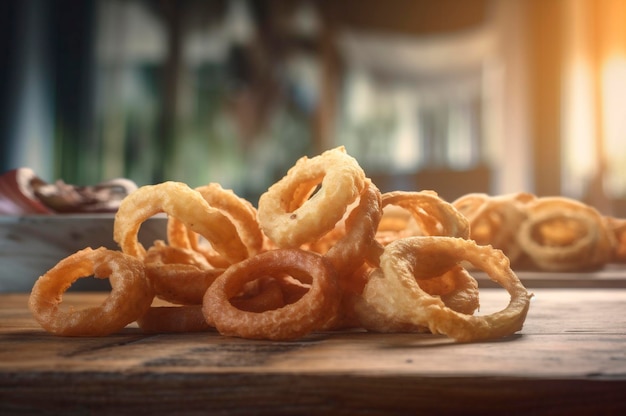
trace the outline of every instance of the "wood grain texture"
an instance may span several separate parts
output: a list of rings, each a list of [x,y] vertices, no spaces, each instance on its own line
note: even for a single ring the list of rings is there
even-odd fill
[[[537,289],[524,329],[512,337],[492,342],[457,344],[443,337],[426,334],[379,334],[360,332],[318,333],[294,342],[254,341],[223,337],[216,333],[144,335],[134,324],[115,335],[99,338],[63,338],[48,334],[37,326],[26,307],[27,294],[0,295],[0,414],[28,413],[83,414],[93,411],[120,414],[285,414],[414,414],[423,412],[477,414],[619,414],[626,409],[626,289]],[[482,293],[482,314],[501,308],[508,298],[502,290],[484,289]],[[68,293],[64,301],[80,307],[99,302],[105,294]]]

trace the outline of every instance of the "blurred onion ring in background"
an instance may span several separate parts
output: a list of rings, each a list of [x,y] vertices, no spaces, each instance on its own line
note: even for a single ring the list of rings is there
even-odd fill
[[[65,258],[36,281],[30,294],[29,307],[38,323],[46,330],[57,335],[72,336],[102,336],[117,332],[143,315],[149,308],[154,298],[151,286],[145,275],[142,261],[118,251],[113,251],[102,247],[95,250],[88,247]],[[109,278],[112,290],[101,305],[78,310],[70,308],[64,311],[61,307],[63,293],[79,278],[93,276],[97,278]]]
[[[517,239],[521,248],[534,265],[542,270],[561,272],[599,269],[612,259],[614,247],[617,245],[615,235],[608,227],[606,219],[594,208],[578,201],[562,197],[542,197],[526,205],[527,218],[520,226],[517,235]]]
[[[626,262],[626,219],[613,217],[608,216],[610,217],[606,217],[606,222],[608,229],[612,232],[615,237],[615,241],[613,251],[612,260],[618,263],[622,263]]]
[[[518,243],[516,233],[522,223],[528,217],[524,206],[537,198],[532,194],[520,192],[511,194],[492,196],[481,193],[473,193],[467,194],[455,200],[453,204],[469,221],[471,229],[470,237],[480,245],[491,245],[495,248],[503,251],[513,265],[521,259],[522,251]]]

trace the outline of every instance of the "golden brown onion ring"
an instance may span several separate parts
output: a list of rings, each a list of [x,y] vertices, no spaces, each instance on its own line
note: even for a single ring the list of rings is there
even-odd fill
[[[339,297],[335,271],[320,255],[297,249],[279,249],[261,253],[231,266],[210,286],[205,295],[203,303],[203,311],[208,323],[216,328],[221,334],[246,338],[277,340],[289,340],[301,337],[319,328],[337,312]],[[239,309],[230,301],[241,292],[245,285],[260,278],[273,277],[280,277],[285,274],[310,285],[310,289],[298,300],[281,308],[258,312],[252,312]]]
[[[529,216],[520,226],[517,235],[518,244],[535,266],[543,270],[559,272],[597,269],[603,266],[612,259],[615,242],[615,235],[611,233],[604,218],[595,208],[578,201],[562,197],[542,197],[527,205],[526,210]]]
[[[359,203],[351,212],[345,222],[345,234],[323,256],[330,261],[337,271],[341,279],[352,274],[366,261],[373,265],[377,266],[383,248],[375,239],[376,230],[382,214],[382,204],[380,190],[367,178],[365,191],[360,195]]]
[[[152,284],[156,297],[174,304],[191,305],[200,305],[207,289],[210,285],[224,270],[210,266],[204,256],[196,251],[168,246],[163,241],[157,240],[153,246],[148,249],[144,262],[146,275]]]
[[[104,336],[117,332],[140,317],[148,310],[154,297],[150,284],[144,273],[143,265],[140,260],[128,255],[102,247],[95,250],[88,248],[79,251],[63,259],[38,279],[33,286],[29,299],[29,307],[34,317],[43,328],[52,333],[65,336]],[[63,294],[77,279],[92,276],[99,278],[108,278],[113,289],[100,305],[78,310],[73,309],[65,310],[61,308]]]
[[[383,209],[392,206],[401,207],[409,212],[418,225],[422,235],[431,236],[447,236],[465,238],[469,238],[470,232],[469,221],[451,204],[439,197],[437,193],[433,191],[422,191],[416,192],[402,191],[386,192],[382,196]]]
[[[348,155],[342,146],[325,152],[312,158],[301,157],[282,179],[272,185],[259,199],[258,210],[259,221],[264,232],[279,248],[295,248],[317,240],[333,229],[342,218],[350,205],[362,192],[365,186],[365,174],[355,159]]]
[[[613,217],[606,217],[606,225],[608,229],[612,232],[615,237],[614,242],[612,261],[618,263],[622,263],[626,262],[626,219]]]
[[[381,258],[381,267],[372,272],[363,292],[363,296],[358,309],[360,317],[366,328],[377,331],[413,331],[420,332],[426,329],[435,334],[443,334],[459,342],[465,342],[499,338],[510,335],[521,329],[525,320],[532,295],[525,288],[511,269],[508,259],[502,252],[491,247],[477,245],[474,241],[450,237],[413,237],[395,241],[387,246]],[[430,295],[420,287],[420,280],[432,277],[429,266],[435,261],[443,263],[434,268],[441,271],[448,264],[449,270],[464,262],[468,262],[477,268],[486,272],[491,279],[506,289],[511,297],[509,304],[502,310],[488,315],[478,316],[460,313],[446,306],[440,297]],[[432,259],[426,263],[423,259]]]
[[[235,226],[240,237],[248,252],[248,256],[254,255],[263,250],[265,237],[258,223],[256,208],[248,201],[238,196],[231,190],[224,189],[217,183],[211,183],[207,185],[195,188],[210,205],[219,210],[230,219]],[[198,234],[189,230],[178,218],[170,217],[168,221],[168,240],[173,247],[189,248],[204,254],[211,264],[217,267],[226,267],[228,263],[227,259],[222,259],[220,254],[208,245],[201,244]]]
[[[468,219],[471,231],[470,237],[480,245],[490,245],[497,249],[501,249],[513,264],[521,259],[522,251],[517,241],[516,234],[521,224],[528,217],[524,206],[535,199],[534,195],[527,193],[518,193],[496,196],[490,196],[486,194],[472,193],[463,196],[454,201],[453,205]]]
[[[115,217],[114,228],[114,239],[119,245],[123,252],[142,259],[145,257],[146,251],[137,238],[139,228],[144,221],[157,214],[163,212],[182,221],[188,229],[198,233],[208,240],[215,249],[230,262],[236,262],[248,257],[248,252],[231,220],[219,210],[210,206],[198,191],[193,190],[183,183],[170,181],[154,185],[142,186],[123,200]]]

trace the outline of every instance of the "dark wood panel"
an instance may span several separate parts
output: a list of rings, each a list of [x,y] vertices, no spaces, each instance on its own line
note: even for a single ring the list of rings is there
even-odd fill
[[[444,337],[427,334],[377,334],[358,331],[318,333],[293,342],[255,341],[224,337],[216,333],[146,335],[133,325],[118,334],[100,338],[65,338],[46,334],[33,320],[26,306],[27,294],[0,295],[0,413],[82,413],[93,411],[121,414],[148,412],[153,414],[210,412],[220,414],[306,414],[328,412],[339,414],[387,414],[426,411],[443,414],[452,412],[526,414],[569,414],[615,414],[626,409],[626,398],[622,395],[626,384],[626,289],[549,289],[537,288],[524,328],[518,334],[498,341],[466,344],[455,343]],[[483,289],[481,299],[481,313],[491,313],[507,303],[505,290]],[[104,294],[74,294],[66,294],[66,301],[80,308],[101,301]]]
[[[324,6],[332,10],[339,25],[357,30],[414,35],[424,35],[468,30],[479,26],[485,22],[489,11],[489,1],[483,0],[469,0],[465,1],[455,0],[392,0],[383,2],[373,1],[346,0],[338,2],[329,2]]]

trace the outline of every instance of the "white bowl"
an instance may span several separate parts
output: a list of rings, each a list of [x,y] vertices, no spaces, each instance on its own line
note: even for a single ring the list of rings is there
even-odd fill
[[[75,252],[87,247],[97,248],[102,247],[118,250],[118,246],[113,239],[114,214],[70,214],[48,215],[12,216],[0,216],[0,293],[30,291],[37,278],[46,272],[62,259]],[[157,239],[166,240],[166,216],[155,216],[142,224],[139,233],[139,241],[147,248]],[[110,287],[105,279],[84,278],[78,280],[71,289],[92,290],[100,290]]]

